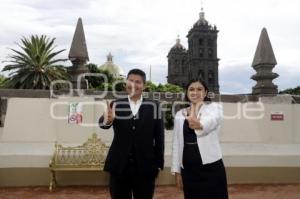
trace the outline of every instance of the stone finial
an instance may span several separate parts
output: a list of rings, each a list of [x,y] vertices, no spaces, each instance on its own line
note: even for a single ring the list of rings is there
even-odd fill
[[[113,57],[110,51],[109,54],[107,56],[107,62],[113,62]]]
[[[86,42],[85,37],[82,20],[83,19],[79,18],[77,24],[75,32],[73,38],[69,54],[69,58],[72,63],[75,61],[76,62],[84,62],[89,61],[89,59]]]
[[[208,22],[205,18],[205,13],[203,8],[203,4],[201,7],[201,12],[199,14],[199,19],[197,23],[198,24],[208,24]]]
[[[74,89],[86,89],[88,88],[88,84],[86,79],[79,76],[86,73],[90,71],[89,70],[85,65],[87,61],[89,61],[88,53],[87,48],[85,37],[82,20],[83,19],[79,18],[77,24],[71,47],[69,54],[69,59],[72,63],[72,67],[68,67],[68,72],[71,77],[71,81]]]
[[[267,94],[276,95],[278,92],[277,86],[273,84],[272,80],[278,77],[278,74],[272,72],[272,70],[275,66],[277,63],[268,34],[266,28],[263,28],[262,30],[256,50],[252,65],[252,67],[256,70],[256,74],[250,78],[258,82],[257,83],[252,89],[252,93],[255,94],[262,94],[260,95]]]
[[[277,63],[273,50],[268,34],[266,28],[263,28],[261,32],[261,33],[257,47],[253,61],[252,66],[253,67],[257,65],[264,64],[269,64],[276,65]]]

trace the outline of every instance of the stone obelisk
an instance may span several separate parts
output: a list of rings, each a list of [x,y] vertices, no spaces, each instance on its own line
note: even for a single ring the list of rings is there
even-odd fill
[[[273,72],[272,71],[272,70],[275,66],[277,63],[272,47],[266,28],[263,28],[261,32],[261,33],[255,54],[253,61],[252,66],[256,72],[256,74],[252,75],[251,79],[257,81],[256,85],[252,88],[252,94],[259,95],[276,95],[278,94],[278,90],[277,85],[275,85],[272,81],[279,76],[279,75]]]
[[[85,73],[89,72],[88,68],[85,65],[89,59],[86,42],[83,26],[82,20],[83,19],[79,18],[77,24],[75,32],[73,38],[69,54],[69,59],[72,63],[72,67],[68,67],[68,73],[70,74],[73,87],[73,89],[87,89],[88,85],[87,86],[87,81],[83,78],[79,79],[78,76]]]

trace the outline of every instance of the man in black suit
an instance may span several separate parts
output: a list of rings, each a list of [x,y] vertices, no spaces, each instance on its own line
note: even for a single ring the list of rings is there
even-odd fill
[[[155,186],[155,180],[159,173],[164,168],[164,127],[161,109],[158,102],[152,100],[144,99],[142,94],[145,87],[146,75],[142,70],[134,69],[128,73],[127,77],[126,90],[128,94],[127,98],[118,99],[107,105],[107,110],[99,120],[99,126],[105,130],[113,126],[114,136],[111,146],[106,159],[104,170],[110,172],[110,192],[112,199],[131,199],[133,194],[134,199],[149,199],[153,198]]]

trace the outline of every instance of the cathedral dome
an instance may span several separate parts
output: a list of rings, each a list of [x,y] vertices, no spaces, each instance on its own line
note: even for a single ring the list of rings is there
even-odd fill
[[[100,66],[99,69],[101,70],[105,70],[109,72],[111,74],[116,78],[122,77],[124,76],[124,72],[123,72],[122,68],[115,64],[114,65],[113,58],[113,57],[111,53],[110,52],[107,56],[107,62]]]
[[[199,14],[199,18],[195,24],[194,22],[194,24],[190,30],[189,31],[187,37],[189,37],[193,32],[197,32],[205,30],[206,31],[211,31],[218,32],[216,25],[212,25],[206,20],[204,10],[203,12],[203,8],[201,8],[201,12]]]
[[[176,40],[176,44],[171,48],[170,53],[173,52],[186,52],[186,51],[185,47],[180,43],[179,35],[178,38]]]
[[[198,21],[193,25],[199,25],[197,26],[202,25],[208,25],[208,21],[205,19],[205,12],[204,14],[203,8],[201,8],[201,12],[199,13],[199,17]]]

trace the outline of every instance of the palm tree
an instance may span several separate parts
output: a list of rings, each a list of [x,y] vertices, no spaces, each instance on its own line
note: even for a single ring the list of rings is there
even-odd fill
[[[57,63],[68,60],[66,59],[55,59],[55,56],[59,54],[65,50],[54,51],[55,46],[54,45],[55,38],[51,39],[44,35],[40,36],[36,35],[32,35],[29,39],[24,37],[21,40],[21,44],[17,44],[21,49],[20,51],[18,50],[11,49],[14,53],[8,56],[10,60],[6,61],[11,64],[4,66],[2,72],[14,70],[9,75],[5,82],[5,88],[38,89],[49,89],[50,85],[53,80],[66,80],[70,78],[65,67]]]
[[[0,75],[0,88],[1,88],[5,87],[3,86],[6,79],[7,78],[3,75]]]

